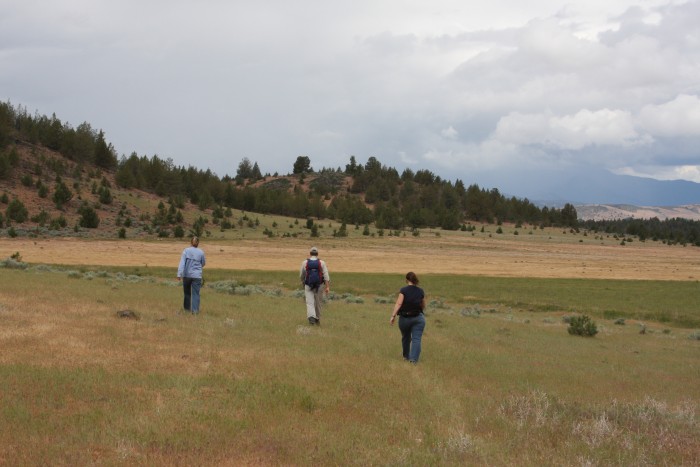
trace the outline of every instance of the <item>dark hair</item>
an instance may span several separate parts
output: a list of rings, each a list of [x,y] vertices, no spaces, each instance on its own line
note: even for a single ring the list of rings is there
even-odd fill
[[[407,280],[413,284],[418,286],[419,280],[415,273],[413,272],[408,272],[406,275],[406,280]]]

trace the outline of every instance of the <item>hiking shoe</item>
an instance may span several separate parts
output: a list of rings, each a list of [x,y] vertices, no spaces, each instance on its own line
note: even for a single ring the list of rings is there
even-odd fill
[[[308,320],[310,325],[315,325],[316,323],[316,318],[312,317],[309,317]]]

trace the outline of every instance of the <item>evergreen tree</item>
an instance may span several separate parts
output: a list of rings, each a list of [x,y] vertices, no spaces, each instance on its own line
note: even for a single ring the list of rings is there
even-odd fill
[[[251,178],[256,181],[261,179],[263,178],[257,162],[255,162],[253,166],[251,174]]]
[[[98,227],[100,222],[99,216],[95,210],[86,203],[83,203],[79,209],[78,212],[80,215],[79,225],[84,228],[88,228],[93,229]]]
[[[55,189],[53,197],[53,201],[58,209],[62,209],[64,205],[72,199],[73,195],[71,191],[59,177],[56,183]]]
[[[237,173],[235,178],[236,182],[240,185],[247,179],[253,178],[253,167],[250,161],[247,157],[244,157],[242,161],[239,163]]]
[[[117,165],[117,160],[114,149],[111,144],[108,144],[105,140],[103,131],[100,131],[95,142],[94,151],[94,163],[99,167],[107,169],[114,169]]]
[[[298,156],[293,166],[293,174],[300,174],[311,173],[314,171],[311,167],[311,162],[309,157],[305,156]]]
[[[14,221],[18,223],[24,223],[28,218],[28,210],[20,200],[15,198],[8,205],[6,212],[6,216],[8,220]]]

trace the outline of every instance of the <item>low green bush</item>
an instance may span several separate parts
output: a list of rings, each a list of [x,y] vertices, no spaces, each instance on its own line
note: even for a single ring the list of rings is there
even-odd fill
[[[589,317],[585,315],[579,315],[571,318],[568,329],[568,333],[572,335],[576,335],[590,337],[594,336],[598,332],[596,324]]]

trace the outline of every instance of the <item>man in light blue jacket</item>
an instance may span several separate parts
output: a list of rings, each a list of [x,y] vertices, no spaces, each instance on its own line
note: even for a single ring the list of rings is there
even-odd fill
[[[200,297],[200,291],[202,283],[202,270],[206,263],[204,251],[198,248],[199,242],[198,237],[193,236],[191,240],[191,246],[184,249],[181,258],[178,269],[177,276],[178,281],[182,280],[184,292],[184,309],[191,312],[195,315],[199,313]]]

